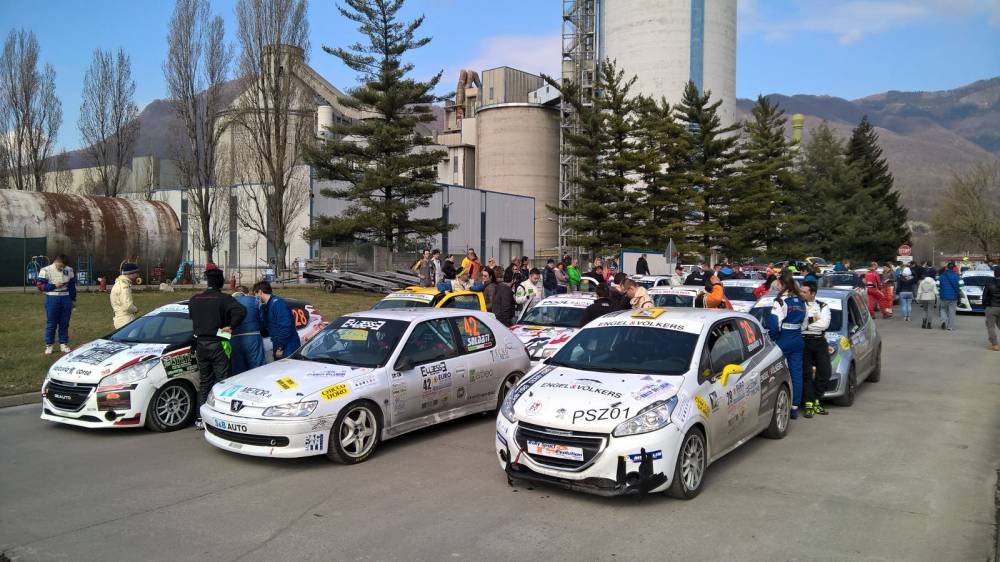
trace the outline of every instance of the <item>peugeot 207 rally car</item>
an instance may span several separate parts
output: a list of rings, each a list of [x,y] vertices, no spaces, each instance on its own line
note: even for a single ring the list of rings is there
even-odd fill
[[[331,460],[351,464],[364,461],[373,454],[379,442],[421,428],[477,412],[493,410],[529,367],[529,360],[519,340],[491,314],[477,311],[426,308],[367,311],[341,316],[292,356],[216,384],[201,411],[208,442],[221,449],[253,456],[296,457],[326,454]]]
[[[985,313],[985,308],[983,301],[983,294],[986,286],[991,285],[994,281],[993,272],[990,270],[971,270],[962,273],[962,280],[964,284],[963,297],[959,301],[957,308],[958,312],[968,312]]]
[[[585,309],[596,300],[596,293],[572,293],[545,298],[535,306],[525,311],[517,324],[511,327],[511,331],[517,336],[524,345],[534,367],[540,360],[551,356],[581,328]]]
[[[830,379],[823,399],[833,399],[838,406],[853,406],[859,385],[863,382],[877,383],[881,376],[881,339],[875,320],[870,314],[862,296],[850,289],[819,289],[816,299],[830,308],[831,322],[825,334],[832,366]],[[764,324],[770,313],[775,295],[771,294],[761,298],[750,313]]]
[[[134,427],[143,425],[155,431],[172,431],[193,423],[196,412],[199,373],[193,350],[192,326],[186,301],[159,307],[107,336],[84,345],[62,357],[52,365],[42,386],[42,420],[86,427]],[[324,326],[323,318],[312,305],[288,299],[300,340],[306,342]],[[265,357],[270,361],[272,348],[269,338],[264,338]]]
[[[753,292],[761,283],[760,281],[745,279],[728,279],[722,281],[725,295],[732,305],[733,309],[739,312],[748,312],[751,310],[758,299]]]
[[[699,494],[708,465],[761,432],[774,439],[785,436],[789,419],[791,384],[783,356],[751,315],[721,310],[653,309],[612,313],[589,323],[553,356],[531,371],[506,397],[497,418],[496,451],[501,466],[512,481],[542,482],[601,495],[668,491],[674,497],[689,499]]]

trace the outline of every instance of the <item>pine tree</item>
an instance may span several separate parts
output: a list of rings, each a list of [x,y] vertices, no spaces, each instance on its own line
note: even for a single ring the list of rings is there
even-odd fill
[[[907,219],[907,212],[900,202],[900,193],[894,189],[894,180],[878,142],[878,134],[865,115],[853,131],[845,152],[849,164],[857,171],[861,189],[870,201],[870,207],[862,210],[871,227],[859,237],[852,239],[851,251],[852,255],[879,260],[887,260],[894,256],[898,246],[909,240],[909,231],[906,225]]]
[[[680,104],[675,109],[678,119],[687,125],[690,148],[686,160],[686,167],[695,190],[694,202],[697,208],[694,225],[689,230],[689,241],[695,243],[700,253],[707,255],[721,247],[726,238],[724,228],[726,211],[730,203],[728,192],[732,190],[732,183],[737,155],[737,136],[731,133],[739,129],[738,124],[722,127],[718,112],[722,100],[711,101],[711,92],[700,93],[693,82],[688,82]]]
[[[353,203],[343,215],[320,217],[307,234],[311,239],[358,238],[385,245],[392,250],[402,249],[411,237],[428,237],[451,228],[442,218],[415,219],[410,216],[414,209],[427,206],[436,190],[436,165],[445,155],[444,151],[427,150],[432,140],[416,132],[417,124],[434,121],[430,103],[440,100],[432,94],[441,77],[441,72],[424,82],[408,78],[414,66],[403,61],[404,55],[429,43],[430,37],[415,37],[424,17],[405,23],[397,19],[405,0],[345,0],[346,7],[338,6],[339,13],[358,24],[368,43],[358,42],[346,48],[323,48],[327,52],[342,60],[347,67],[359,73],[364,83],[349,92],[350,97],[341,101],[344,105],[369,113],[364,120],[331,126],[334,137],[306,153],[306,161],[315,168],[318,178],[344,182],[346,186],[322,190],[323,195],[345,199]]]
[[[697,251],[698,247],[686,242],[686,230],[695,211],[694,200],[696,195],[686,166],[691,140],[684,125],[676,120],[673,107],[663,98],[659,102],[642,96],[638,101],[636,132],[637,144],[642,147],[638,169],[639,176],[644,188],[640,203],[648,215],[642,229],[648,238],[647,247],[666,248],[670,239],[674,239],[678,252],[683,255]]]
[[[825,121],[809,132],[809,140],[804,146],[799,170],[805,187],[803,198],[805,219],[809,226],[800,238],[803,242],[803,253],[822,256],[832,260],[851,259],[865,259],[865,256],[856,256],[851,253],[850,240],[865,228],[865,218],[856,214],[854,209],[866,205],[864,195],[861,191],[856,171],[848,165],[844,153],[844,145]]]
[[[807,219],[803,214],[803,198],[801,183],[793,172],[792,154],[785,133],[784,111],[765,97],[759,96],[751,112],[751,117],[743,126],[742,167],[730,195],[729,212],[725,222],[727,236],[725,250],[731,256],[761,255],[776,258],[800,254],[802,250],[802,236]]]

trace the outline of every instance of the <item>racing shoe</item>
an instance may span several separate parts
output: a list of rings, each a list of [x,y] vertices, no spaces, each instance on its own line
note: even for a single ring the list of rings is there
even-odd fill
[[[195,419],[194,425],[195,429],[200,431],[204,430],[204,425],[203,420],[199,417]]]
[[[813,409],[814,413],[821,415],[827,415],[830,413],[822,407],[821,403],[818,400],[813,403]]]
[[[51,355],[53,352],[53,346],[51,345],[46,345],[45,347],[44,354],[47,355]]]
[[[810,419],[814,416],[813,402],[806,402],[804,409],[804,416],[806,419]]]
[[[60,344],[60,351],[63,353],[68,353],[72,350],[71,349],[67,344]]]
[[[790,410],[789,415],[790,419],[794,419],[792,420],[798,419],[798,409],[796,406],[792,406]]]

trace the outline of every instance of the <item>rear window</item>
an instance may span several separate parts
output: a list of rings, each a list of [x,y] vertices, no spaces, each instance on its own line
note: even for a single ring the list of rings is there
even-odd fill
[[[685,307],[689,308],[694,306],[694,295],[670,294],[656,294],[654,295],[650,295],[656,307]]]
[[[385,299],[375,304],[372,308],[376,310],[385,309],[412,308],[417,308],[430,307],[430,302],[410,300],[394,299]]]
[[[755,287],[733,286],[724,286],[724,293],[727,299],[734,301],[756,301],[757,297],[753,293]]]
[[[520,324],[562,327],[581,327],[585,309],[562,306],[537,306],[528,310],[519,321]]]

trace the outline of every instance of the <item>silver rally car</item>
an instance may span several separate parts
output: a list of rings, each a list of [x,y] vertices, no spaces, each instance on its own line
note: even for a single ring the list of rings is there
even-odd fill
[[[831,399],[839,406],[850,406],[854,403],[859,385],[863,382],[878,383],[881,375],[881,339],[874,319],[869,313],[864,298],[852,289],[819,289],[816,299],[829,307],[831,312],[831,323],[825,335],[831,359],[832,375],[823,399]],[[770,312],[775,295],[772,293],[761,298],[751,312],[762,324],[766,323],[766,317]]]
[[[723,310],[669,309],[655,308],[606,314],[584,327],[557,353],[526,375],[504,400],[497,418],[496,453],[500,465],[510,480],[545,483],[605,496],[666,491],[673,497],[689,499],[699,494],[708,465],[760,433],[782,439],[788,428],[791,386],[783,355],[751,315]]]
[[[155,431],[173,431],[191,424],[195,419],[199,373],[192,349],[193,331],[186,300],[157,308],[103,338],[84,344],[57,360],[50,368],[42,386],[42,420],[91,428],[122,428],[143,426]],[[300,301],[288,300],[301,341],[306,342],[324,326],[323,318],[313,306]],[[271,358],[270,338],[264,338],[265,357]]]
[[[490,313],[456,309],[412,308],[361,311],[338,318],[292,356],[217,383],[201,410],[207,442],[224,450],[253,456],[298,457],[326,454],[331,460],[349,464],[359,463],[371,457],[380,441],[465,415],[494,409],[530,366],[522,343]]]

